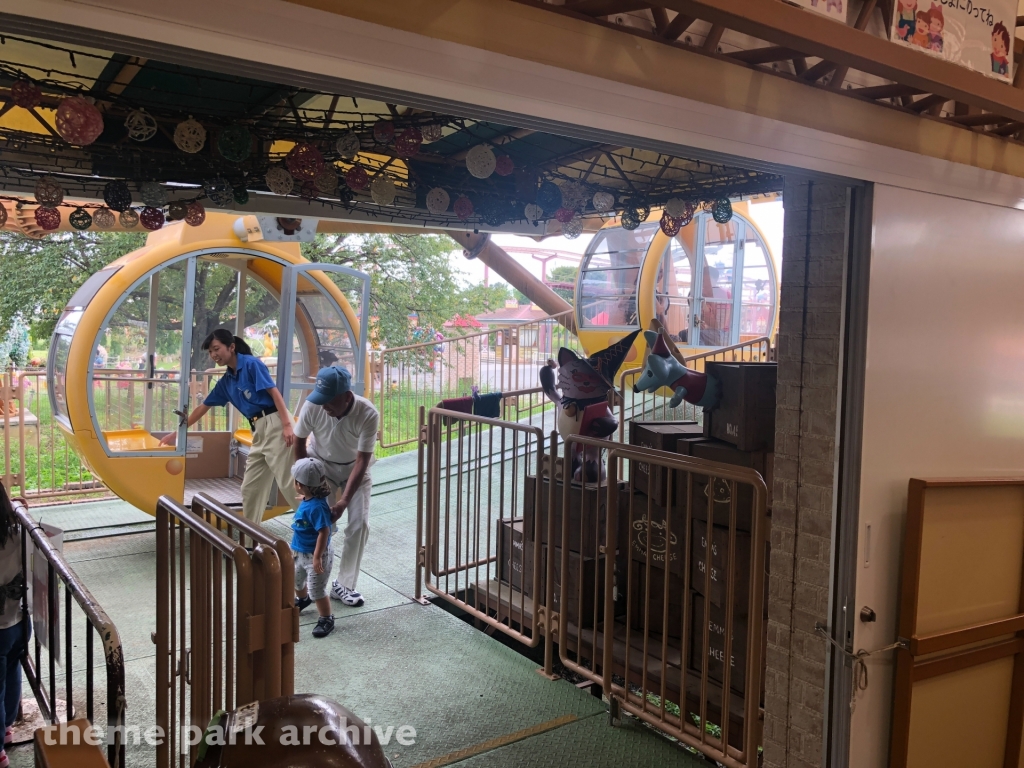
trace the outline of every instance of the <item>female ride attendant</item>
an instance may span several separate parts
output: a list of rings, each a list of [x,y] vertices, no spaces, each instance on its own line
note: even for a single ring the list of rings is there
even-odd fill
[[[252,443],[241,488],[244,514],[251,522],[261,522],[274,481],[292,509],[296,506],[291,470],[293,461],[291,447],[295,440],[290,417],[286,405],[265,364],[253,354],[246,342],[225,329],[217,329],[205,339],[201,348],[208,352],[214,364],[226,366],[227,371],[200,405],[188,416],[187,425],[192,426],[213,407],[230,403],[248,420],[252,431]],[[162,445],[174,445],[177,436],[173,432],[161,440]]]

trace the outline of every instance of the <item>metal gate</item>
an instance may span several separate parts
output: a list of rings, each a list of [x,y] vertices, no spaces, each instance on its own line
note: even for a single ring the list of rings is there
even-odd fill
[[[557,438],[533,427],[433,408],[422,433],[420,493],[420,567],[428,591],[466,611],[486,632],[500,631],[533,648],[546,641],[543,673],[553,677],[555,657],[565,668],[601,687],[615,718],[624,710],[730,768],[756,767],[761,739],[766,637],[766,549],[770,524],[766,483],[755,470],[664,452],[579,437],[570,438],[559,455]]]
[[[202,494],[195,499],[191,510],[164,496],[157,504],[157,674],[156,722],[166,736],[157,748],[157,768],[190,767],[196,759],[199,737],[217,710],[230,710],[247,703],[294,693],[294,643],[298,638],[298,615],[295,609],[292,575],[279,555],[282,542]]]

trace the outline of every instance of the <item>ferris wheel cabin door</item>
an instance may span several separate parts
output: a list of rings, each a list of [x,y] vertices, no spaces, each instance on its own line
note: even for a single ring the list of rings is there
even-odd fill
[[[365,395],[367,335],[369,312],[370,276],[342,265],[318,264],[298,264],[285,267],[282,278],[280,342],[278,352],[277,385],[291,412],[297,413],[308,392],[313,389],[318,369],[333,365],[342,365],[352,374],[352,390],[359,395]],[[358,320],[357,328],[342,309],[342,299],[347,300]],[[326,279],[327,283],[312,278],[311,272]]]

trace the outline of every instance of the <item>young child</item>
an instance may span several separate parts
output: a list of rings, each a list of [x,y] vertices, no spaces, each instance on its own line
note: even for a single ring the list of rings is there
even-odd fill
[[[6,747],[12,740],[12,727],[17,718],[21,697],[22,676],[20,663],[21,657],[27,650],[31,630],[29,617],[23,614],[22,602],[25,592],[25,579],[22,571],[20,530],[17,524],[12,505],[4,487],[0,483],[0,721],[5,729],[4,745],[0,749],[0,768],[8,768],[9,764]]]
[[[293,532],[291,547],[295,568],[296,607],[301,611],[315,601],[320,618],[312,632],[313,637],[324,638],[332,632],[335,624],[328,591],[333,555],[330,539],[331,529],[331,511],[326,499],[330,492],[323,462],[316,458],[303,458],[295,462],[291,471],[297,496],[301,498],[292,526]]]

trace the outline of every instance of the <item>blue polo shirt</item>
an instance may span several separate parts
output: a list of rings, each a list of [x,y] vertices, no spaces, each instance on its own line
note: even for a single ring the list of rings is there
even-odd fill
[[[218,406],[225,405],[229,402],[247,418],[251,418],[266,409],[274,406],[273,399],[267,390],[276,386],[266,365],[259,359],[251,355],[237,354],[236,367],[234,371],[229,368],[206,397],[203,404],[207,406]]]

